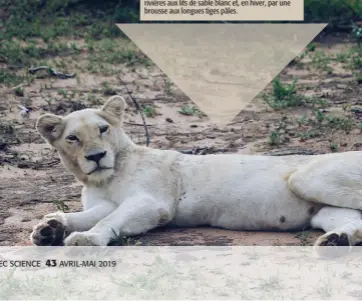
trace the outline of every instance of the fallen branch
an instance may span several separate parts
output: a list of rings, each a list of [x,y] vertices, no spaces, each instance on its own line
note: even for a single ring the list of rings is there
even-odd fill
[[[123,122],[124,124],[138,126],[144,126],[144,124],[142,123],[137,123],[127,122]],[[148,124],[147,125],[148,127],[152,127],[154,125]]]
[[[64,79],[69,78],[73,78],[77,75],[75,73],[69,74],[64,73],[56,71],[56,70],[48,66],[39,66],[37,67],[32,67],[28,69],[28,71],[30,74],[34,74],[39,71],[42,70],[46,70],[50,73],[48,74]]]
[[[224,149],[216,149],[213,147],[195,147],[192,149],[178,151],[184,154],[197,155],[203,155],[216,153],[221,152],[226,152],[226,150]]]
[[[143,122],[144,130],[145,128],[146,142],[146,146],[149,146],[150,142],[150,138],[146,122],[144,116],[140,107],[138,103],[134,97],[133,97],[131,92],[128,89],[125,83],[122,79],[121,76],[118,76],[119,79],[126,89],[128,95],[129,95],[133,102],[137,110],[140,114]]]
[[[285,150],[279,150],[277,151],[264,153],[264,155],[273,156],[280,156],[297,155],[314,155],[318,154],[318,153],[312,150],[304,149],[287,149]]]
[[[38,170],[40,169],[52,167],[59,164],[60,163],[60,159],[56,159],[56,160],[48,162],[36,163],[35,164],[32,168],[34,170]]]
[[[29,83],[22,83],[12,88],[11,89],[11,90],[15,90],[22,87],[27,86],[29,86]]]
[[[236,124],[246,122],[244,120],[240,120],[240,121],[233,122],[226,125],[227,126],[235,125]]]

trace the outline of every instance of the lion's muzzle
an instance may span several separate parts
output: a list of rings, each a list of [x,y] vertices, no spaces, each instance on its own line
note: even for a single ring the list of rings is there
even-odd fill
[[[99,161],[106,156],[107,152],[108,151],[102,151],[96,150],[98,151],[92,151],[88,153],[85,157],[86,160],[95,162],[98,166],[99,165]]]

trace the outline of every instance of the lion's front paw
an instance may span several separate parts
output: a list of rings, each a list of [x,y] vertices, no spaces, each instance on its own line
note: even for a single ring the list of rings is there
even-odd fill
[[[34,227],[30,238],[33,245],[42,246],[57,246],[62,245],[65,233],[65,222],[60,214],[55,213],[45,216],[44,220]]]
[[[86,232],[74,232],[68,236],[64,241],[64,245],[67,246],[98,246],[100,245],[98,241],[97,240],[97,236],[89,234]]]

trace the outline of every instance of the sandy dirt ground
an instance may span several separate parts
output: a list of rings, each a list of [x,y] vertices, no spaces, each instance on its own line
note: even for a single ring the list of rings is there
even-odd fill
[[[342,67],[342,63],[335,61],[330,63],[332,72],[314,68],[306,57],[303,64],[290,64],[281,74],[281,80],[292,82],[294,77],[298,76],[297,93],[327,99],[329,103],[324,113],[330,116],[346,116],[352,120],[352,126],[348,133],[331,125],[319,129],[319,135],[315,134],[313,125],[295,121],[308,117],[311,113],[311,109],[303,106],[274,110],[264,102],[261,94],[224,129],[218,129],[205,116],[180,114],[180,110],[186,106],[194,106],[191,100],[175,86],[167,81],[165,75],[155,66],[122,67],[120,76],[139,104],[148,108],[147,123],[149,127],[151,147],[165,149],[188,150],[195,148],[207,148],[206,152],[221,153],[267,154],[272,155],[303,153],[314,154],[341,151],[359,150],[362,143],[361,131],[358,110],[351,111],[347,108],[362,106],[362,85],[357,82],[351,71]],[[18,95],[13,88],[1,88],[0,100],[0,246],[29,245],[29,235],[33,226],[46,214],[61,209],[68,211],[80,210],[80,186],[61,164],[55,152],[47,146],[35,129],[37,116],[50,111],[57,114],[63,114],[86,107],[98,107],[112,94],[123,94],[129,104],[124,125],[126,131],[137,144],[145,144],[145,135],[141,117],[135,108],[124,86],[116,75],[104,76],[78,71],[78,78],[62,79],[45,77],[36,79],[32,84],[24,87],[24,96]],[[138,239],[140,243],[155,245],[311,245],[320,231],[290,233],[238,232],[207,228],[192,229],[158,229]],[[329,37],[316,40],[317,48],[330,56],[348,50],[351,44],[345,37]],[[22,117],[18,104],[32,109],[28,116]],[[279,143],[270,143],[273,130]],[[271,84],[263,92],[271,91]],[[286,120],[295,120],[289,124]]]

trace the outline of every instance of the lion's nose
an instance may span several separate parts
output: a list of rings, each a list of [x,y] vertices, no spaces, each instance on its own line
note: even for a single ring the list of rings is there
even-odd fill
[[[96,162],[98,164],[100,160],[104,157],[105,157],[105,156],[107,152],[105,151],[102,152],[92,153],[85,156],[85,157],[87,160]]]

